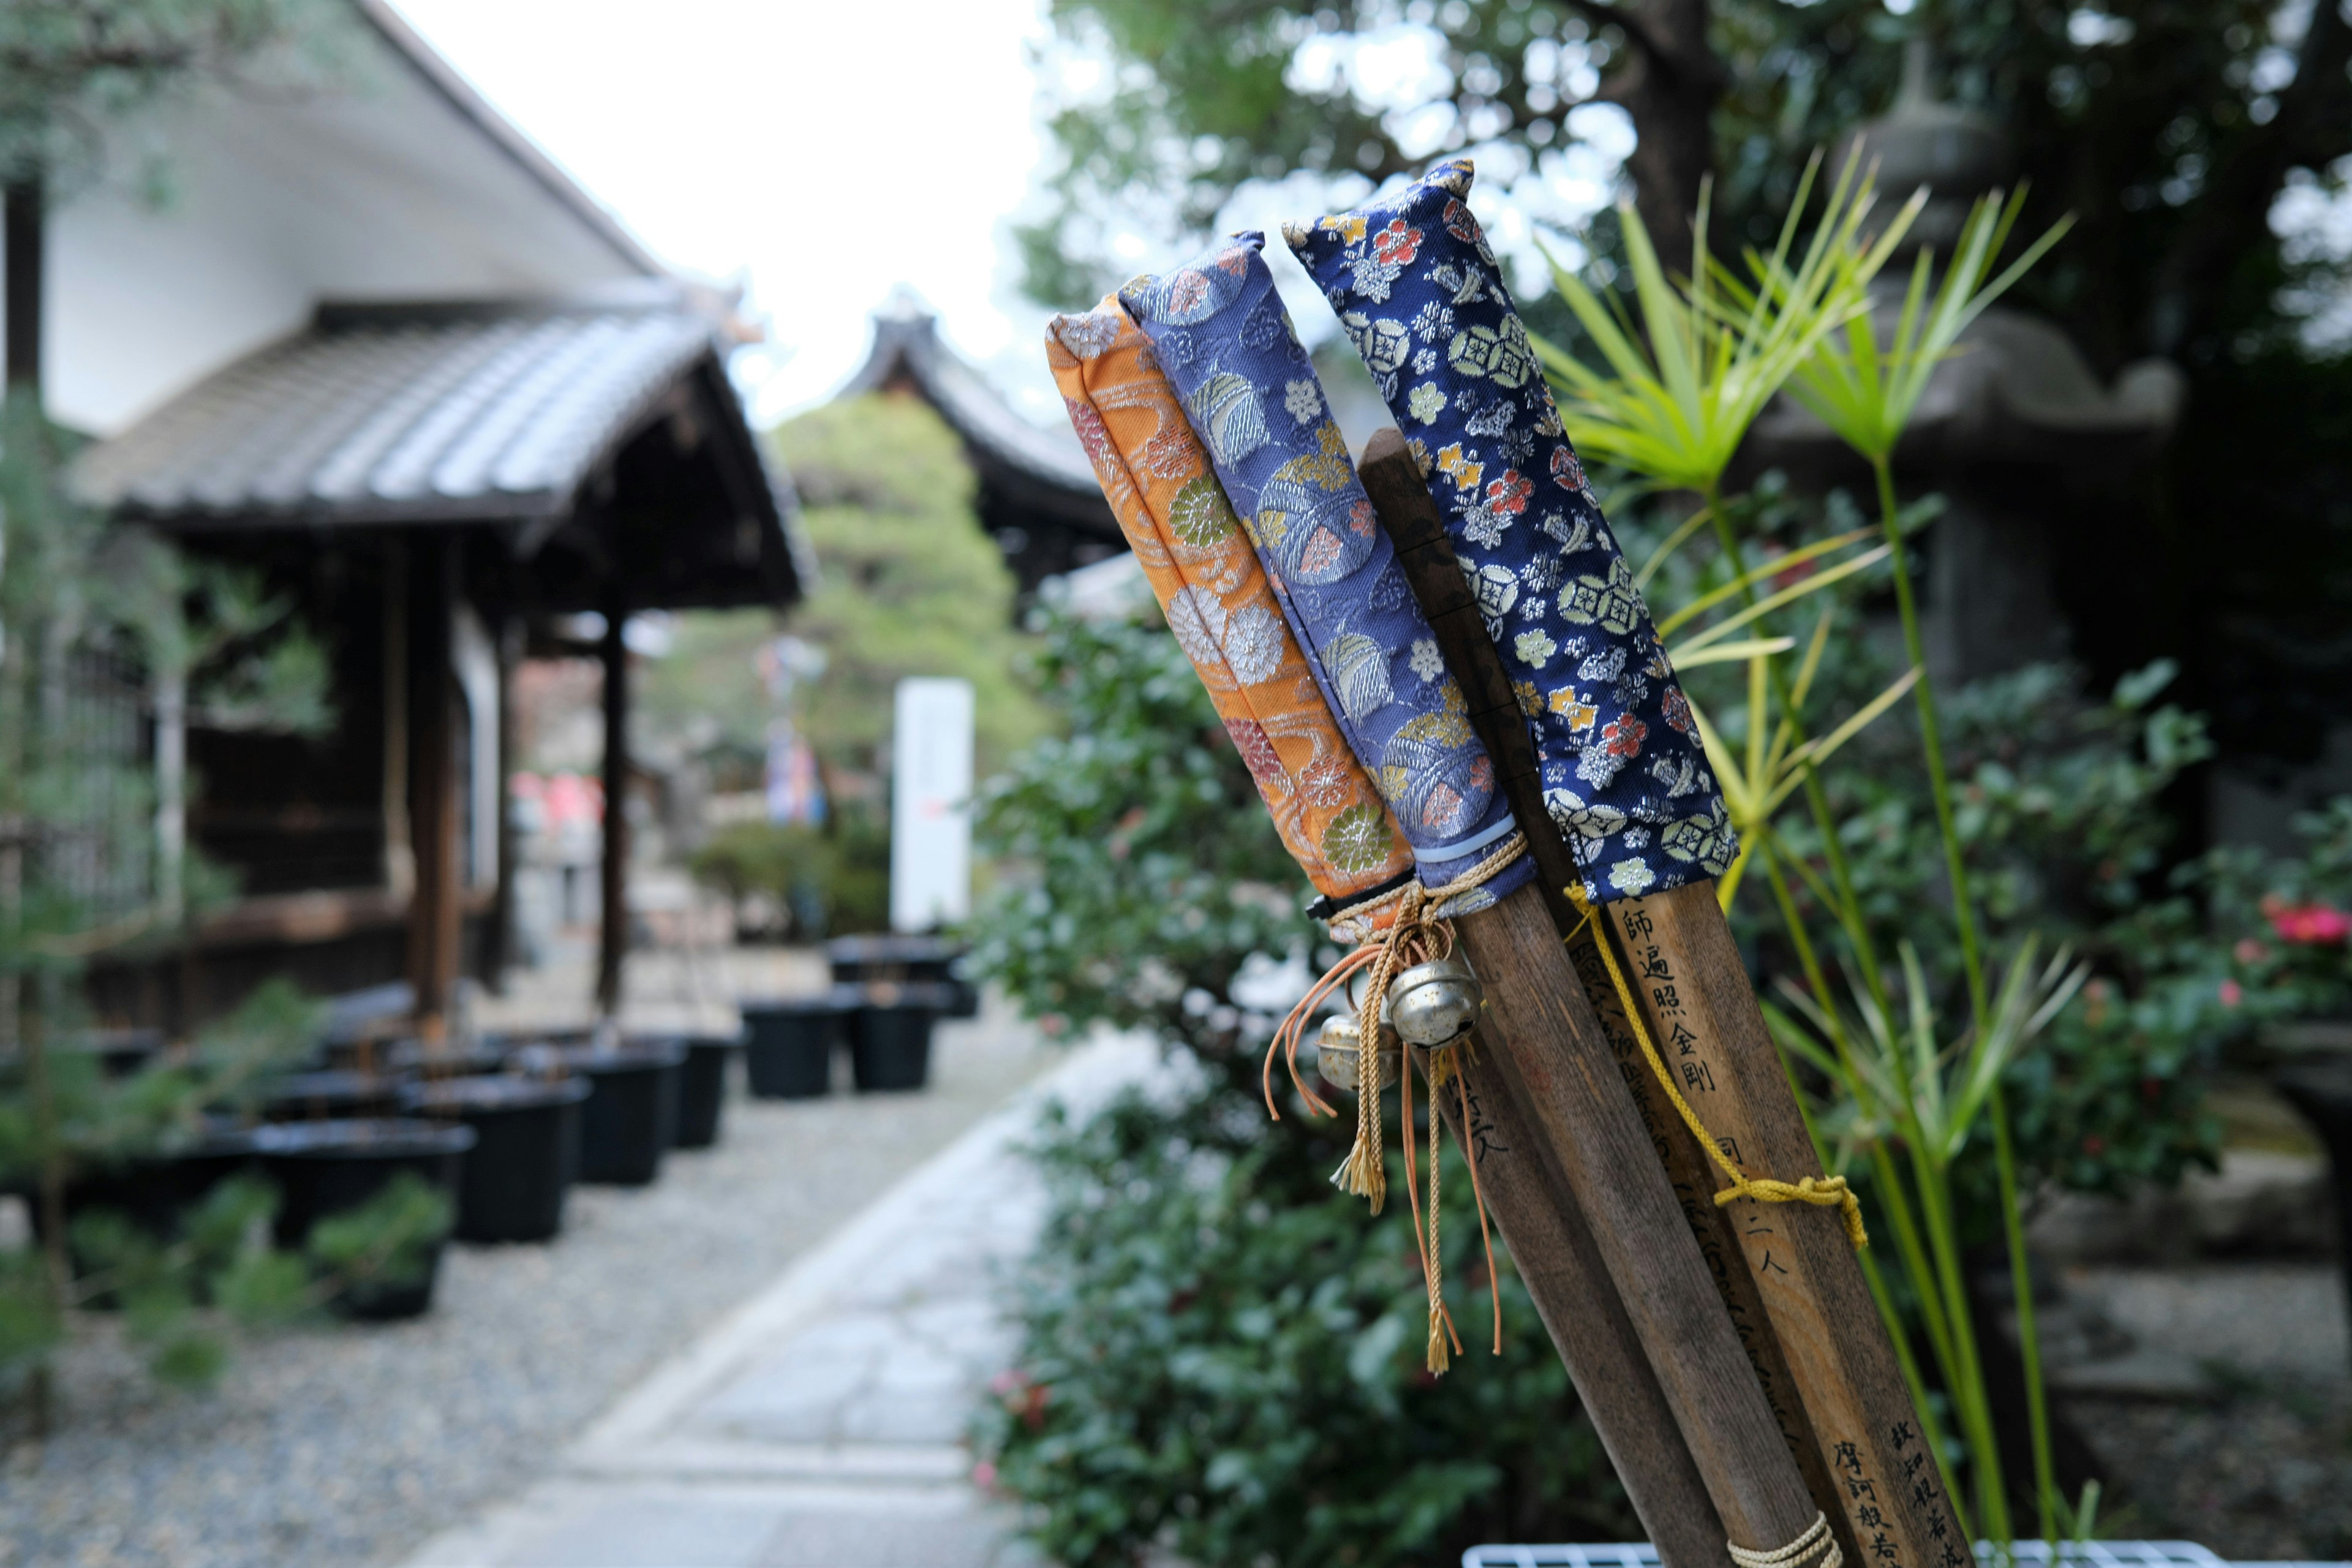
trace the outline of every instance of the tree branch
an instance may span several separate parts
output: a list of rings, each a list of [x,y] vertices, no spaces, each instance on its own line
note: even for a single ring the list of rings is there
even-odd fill
[[[2277,112],[2267,124],[2249,127],[2216,159],[2201,197],[2157,271],[2147,331],[2158,353],[2175,353],[2210,327],[2245,234],[2260,232],[2286,174],[2296,167],[2323,168],[2352,146],[2346,126],[2352,125],[2352,26],[2345,19],[2344,0],[2315,0],[2306,33],[2298,49],[2294,79],[2277,98]]]

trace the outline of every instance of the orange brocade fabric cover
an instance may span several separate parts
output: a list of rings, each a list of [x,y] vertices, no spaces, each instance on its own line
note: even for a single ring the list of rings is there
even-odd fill
[[[1347,743],[1246,537],[1144,334],[1112,296],[1089,313],[1055,317],[1046,334],[1049,361],[1071,418],[1115,513],[1167,616],[1255,782],[1285,844],[1319,892],[1341,900],[1395,879],[1413,865],[1410,847],[1381,796]]]

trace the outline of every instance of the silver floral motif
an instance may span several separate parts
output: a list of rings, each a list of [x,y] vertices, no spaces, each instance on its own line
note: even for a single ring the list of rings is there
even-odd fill
[[[1169,625],[1189,659],[1204,671],[1226,666],[1221,637],[1228,616],[1223,605],[1212,595],[1190,585],[1171,595],[1165,607]]]
[[[1248,605],[1232,615],[1223,633],[1222,647],[1236,679],[1244,684],[1254,684],[1272,679],[1280,668],[1284,646],[1284,629],[1278,616],[1262,605]]]

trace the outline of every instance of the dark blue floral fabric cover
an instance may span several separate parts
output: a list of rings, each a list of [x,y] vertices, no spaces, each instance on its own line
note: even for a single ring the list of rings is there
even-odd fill
[[[1531,728],[1550,813],[1574,845],[1591,897],[1603,900],[1656,892],[1727,870],[1737,844],[1694,721],[1626,563],[1592,496],[1491,249],[1465,204],[1474,174],[1469,160],[1444,162],[1392,197],[1285,231],[1288,243],[1328,299],[1371,373],[1428,480]]]
[[[1360,484],[1316,373],[1296,336],[1262,254],[1263,236],[1248,232],[1162,278],[1140,277],[1121,291],[1120,300],[1147,334],[1262,562],[1277,598],[1350,744],[1373,777],[1412,847],[1421,882],[1440,889],[1490,856],[1517,828],[1487,754],[1468,723],[1465,704]],[[1472,894],[1449,901],[1445,913],[1484,907],[1530,879],[1533,863],[1523,854]]]

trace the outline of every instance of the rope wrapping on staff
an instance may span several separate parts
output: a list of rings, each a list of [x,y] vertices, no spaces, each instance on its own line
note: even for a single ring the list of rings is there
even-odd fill
[[[1730,1178],[1731,1184],[1713,1194],[1718,1208],[1742,1198],[1770,1204],[1793,1203],[1840,1209],[1848,1238],[1857,1251],[1868,1246],[1868,1238],[1858,1198],[1843,1175],[1808,1176],[1796,1183],[1750,1175],[1726,1154],[1680,1091],[1643,1021],[1636,997],[1619,963],[1610,935],[1594,905],[1580,887],[1571,884],[1564,890],[1582,918],[1565,940],[1570,941],[1589,927],[1625,1016],[1627,1024],[1652,1070],[1683,1121],[1718,1167]]]
[[[1796,1568],[1819,1553],[1821,1568],[1841,1568],[1843,1556],[1833,1537],[1825,1513],[1818,1513],[1815,1521],[1794,1541],[1782,1547],[1768,1551],[1748,1550],[1727,1540],[1727,1548],[1737,1568]]]

